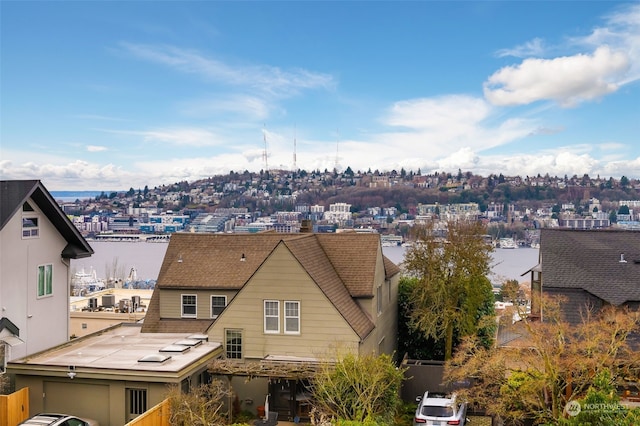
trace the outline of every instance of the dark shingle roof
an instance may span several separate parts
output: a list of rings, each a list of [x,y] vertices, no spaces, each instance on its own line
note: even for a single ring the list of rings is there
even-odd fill
[[[640,301],[640,231],[606,230],[572,230],[542,229],[541,234],[541,247],[540,252],[543,277],[543,287],[556,288],[583,289],[607,302],[617,306],[628,301]]]
[[[365,337],[374,327],[370,319],[355,301],[355,297],[373,297],[376,263],[381,250],[379,234],[281,234],[275,233],[235,234],[177,233],[172,236],[163,261],[156,286],[159,289],[217,289],[240,290],[279,244],[284,244],[359,336]],[[145,331],[166,331],[164,324],[160,329],[157,324],[166,321],[159,318],[159,292],[154,292],[145,319]],[[385,277],[389,278],[400,272],[399,268],[383,255]]]
[[[0,185],[0,230],[4,227],[13,216],[18,213],[26,201],[31,198],[68,243],[61,253],[62,257],[74,259],[92,256],[94,252],[88,243],[69,219],[42,183],[38,180],[1,180]]]

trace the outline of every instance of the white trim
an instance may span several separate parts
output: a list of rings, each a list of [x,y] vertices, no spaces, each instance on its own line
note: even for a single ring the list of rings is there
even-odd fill
[[[197,318],[197,294],[181,294],[181,301],[180,305],[181,309],[181,317],[184,318]],[[192,296],[195,298],[195,302],[193,305],[195,308],[195,313],[193,314],[185,314],[184,311],[185,306],[184,301],[184,297],[187,296]],[[186,306],[193,306],[190,304]]]
[[[285,300],[284,303],[284,334],[300,334],[301,332],[300,327],[301,329],[301,306],[300,301],[296,301],[290,300],[289,301]],[[291,316],[287,315],[287,303],[297,304],[297,316]],[[287,323],[287,319],[297,319],[297,330],[292,331],[288,330]]]
[[[213,294],[215,295],[210,295],[210,314],[212,319],[216,319],[219,315],[220,314],[214,314],[213,311],[214,306],[213,305],[213,298],[224,298],[224,302],[223,311],[225,307],[226,309],[227,303],[227,296],[225,295],[217,295]],[[221,306],[217,306],[215,307],[219,307]]]
[[[263,300],[263,324],[264,324],[263,328],[265,334],[280,334],[280,300]],[[276,315],[271,314],[267,315],[267,303],[276,303]],[[273,330],[267,328],[267,320],[272,318],[276,318],[277,329]]]
[[[39,238],[40,220],[40,215],[36,213],[30,212],[27,214],[23,214],[22,216],[21,233],[22,239],[34,239]],[[35,224],[34,226],[30,226],[24,227],[25,220],[34,220]],[[26,232],[29,235],[25,235]]]

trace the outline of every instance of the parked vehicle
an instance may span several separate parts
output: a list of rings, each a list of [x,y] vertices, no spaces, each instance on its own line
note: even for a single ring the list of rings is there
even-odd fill
[[[30,418],[19,424],[19,426],[23,425],[26,426],[99,426],[98,422],[94,420],[62,414],[52,413],[41,413]]]
[[[423,395],[416,398],[418,402],[413,424],[415,426],[433,426],[464,425],[466,422],[467,402],[458,402],[455,394],[448,395],[440,393],[430,393],[427,391]]]

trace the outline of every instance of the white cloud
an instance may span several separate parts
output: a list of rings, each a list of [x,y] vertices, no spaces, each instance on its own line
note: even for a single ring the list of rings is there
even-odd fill
[[[426,149],[399,150],[381,143],[373,144],[361,141],[346,141],[340,147],[338,159],[341,170],[349,166],[354,170],[379,170],[404,169],[431,173],[437,171],[455,172],[459,169],[487,176],[492,173],[502,173],[506,175],[534,176],[548,173],[553,176],[576,175],[581,176],[586,173],[592,176],[637,177],[640,169],[640,157],[609,162],[592,157],[589,145],[568,146],[550,150],[533,151],[525,154],[487,155],[468,147],[452,149],[444,155],[432,156]],[[25,162],[20,164],[6,160],[0,161],[0,178],[5,179],[41,179],[50,190],[92,189],[97,190],[119,190],[172,183],[183,180],[191,181],[216,175],[225,174],[232,170],[238,171],[245,170],[257,171],[264,168],[262,149],[258,146],[241,152],[222,154],[205,157],[175,158],[166,160],[151,160],[136,162],[125,167],[81,161],[50,163]],[[335,145],[324,141],[305,141],[303,150],[298,152],[298,166],[305,170],[333,169],[336,159]],[[289,168],[292,164],[291,151],[275,150],[269,152],[269,168]]]
[[[107,151],[107,148],[103,146],[88,145],[86,148],[88,152],[100,152]]]
[[[55,164],[51,163],[44,163],[28,162],[16,164],[6,161],[0,162],[0,176],[4,179],[41,179],[49,190],[104,189],[122,189],[127,182],[133,182],[137,180],[141,183],[147,180],[143,175],[135,177],[133,173],[111,164],[104,165],[78,160],[72,162]]]
[[[499,57],[503,57],[510,56],[522,58],[535,56],[536,57],[542,56],[545,52],[545,48],[542,39],[538,38],[534,38],[534,39],[516,47],[507,49],[501,49],[495,54]]]
[[[226,141],[223,137],[209,130],[195,127],[191,128],[172,128],[138,131],[113,130],[105,129],[105,132],[124,135],[139,136],[146,142],[153,143],[163,143],[178,146],[204,147],[209,146],[217,146],[224,145]]]
[[[254,96],[238,95],[233,95],[225,96],[215,95],[208,99],[192,101],[184,104],[181,108],[183,114],[193,117],[202,117],[200,118],[214,117],[218,118],[222,115],[230,114],[247,120],[256,121],[262,121],[269,117],[272,108],[265,100]]]
[[[373,138],[383,151],[391,147],[396,152],[411,152],[416,156],[433,159],[448,157],[453,152],[465,149],[480,151],[506,144],[525,137],[540,127],[534,120],[520,119],[499,119],[500,112],[482,99],[465,95],[452,95],[433,98],[417,99],[395,103],[388,111],[388,117],[382,120],[387,125],[405,129],[381,134]]]
[[[417,99],[397,102],[391,107],[389,117],[384,120],[387,125],[405,127],[414,129],[439,130],[448,128],[453,124],[467,123],[474,124],[487,118],[492,108],[483,99],[462,95],[450,95],[441,97]]]
[[[218,60],[207,57],[197,51],[166,45],[148,45],[129,43],[120,43],[123,49],[139,58],[171,67],[185,73],[199,75],[208,80],[244,87],[249,87],[278,96],[291,96],[303,89],[330,88],[335,84],[331,75],[313,72],[303,69],[294,69],[286,71],[276,67],[265,65],[244,65],[232,66]]]
[[[76,118],[84,120],[107,121],[130,121],[122,118],[101,115],[93,114],[76,114],[71,117]]]
[[[625,53],[612,51],[609,47],[600,47],[591,55],[580,54],[573,56],[550,59],[527,59],[517,66],[504,67],[492,75],[484,84],[484,95],[493,105],[510,106],[527,104],[542,100],[553,100],[566,107],[575,105],[583,101],[596,99],[616,91],[619,87],[619,82],[629,68],[629,58]]]
[[[497,52],[498,56],[529,57],[519,64],[505,67],[490,76],[484,84],[484,93],[487,100],[495,105],[507,106],[524,105],[543,100],[551,100],[564,107],[574,106],[582,102],[598,99],[616,91],[623,85],[640,79],[640,4],[635,3],[618,8],[612,13],[605,17],[604,25],[595,28],[587,35],[569,38],[561,45],[545,47],[540,39],[536,39],[510,49],[503,49]],[[575,51],[576,47],[582,49],[581,53],[550,58],[541,58],[550,51]]]

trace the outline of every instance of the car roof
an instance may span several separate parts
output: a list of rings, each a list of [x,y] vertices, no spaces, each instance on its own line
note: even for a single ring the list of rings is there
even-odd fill
[[[66,415],[53,413],[42,413],[34,416],[26,420],[25,422],[21,423],[21,425],[49,425],[61,419],[68,417],[70,417]]]
[[[452,404],[456,400],[453,398],[426,398],[422,400],[422,405],[437,406],[447,406]]]

